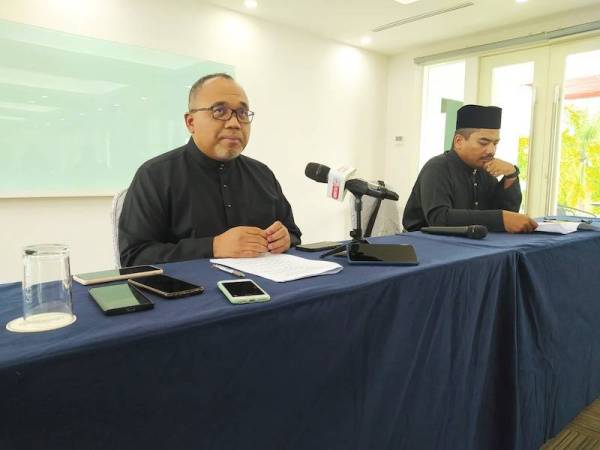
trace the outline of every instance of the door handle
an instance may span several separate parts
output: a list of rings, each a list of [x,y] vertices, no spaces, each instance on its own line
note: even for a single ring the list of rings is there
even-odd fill
[[[530,121],[528,152],[527,173],[526,171],[527,181],[528,186],[529,184],[529,180],[531,180],[531,170],[532,164],[531,164],[534,145],[535,135],[535,118],[537,99],[537,91],[536,87],[532,84],[532,91]],[[529,208],[530,189],[527,189],[527,194],[526,207],[524,208],[524,212],[526,215]]]
[[[560,121],[562,106],[562,85],[555,85],[552,110],[551,129],[551,141],[549,159],[549,167],[548,171],[549,181],[549,190],[546,195],[546,203],[545,214],[549,215],[554,213],[554,208],[553,201],[556,196],[557,186],[557,181],[556,179],[557,173],[556,169],[559,149],[560,135]]]

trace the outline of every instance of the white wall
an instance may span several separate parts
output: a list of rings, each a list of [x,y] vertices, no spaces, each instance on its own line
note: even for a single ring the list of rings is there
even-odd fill
[[[0,18],[116,42],[158,49],[235,65],[237,77],[246,89],[257,115],[246,154],[268,163],[277,175],[294,209],[296,219],[304,234],[303,241],[344,238],[350,226],[346,206],[324,198],[324,187],[305,179],[303,170],[307,162],[314,161],[330,165],[346,163],[356,166],[365,177],[382,178],[399,190],[401,206],[405,203],[418,172],[422,81],[422,68],[413,63],[414,57],[550,30],[600,19],[600,10],[588,8],[540,21],[466,37],[409,51],[390,59],[284,27],[190,0],[48,0],[5,0],[0,3]],[[62,242],[71,246],[73,272],[103,269],[112,265],[112,249],[109,213],[111,198],[0,199],[0,282],[20,280],[21,276],[20,249],[25,243]],[[477,57],[467,59],[467,78],[474,80],[477,74]],[[476,87],[472,82],[466,89],[466,101],[475,101]],[[395,142],[395,136],[402,136],[402,142]]]
[[[414,64],[414,58],[503,40],[562,28],[593,21],[600,20],[600,8],[593,7],[573,11],[532,23],[521,24],[497,30],[492,30],[484,34],[468,35],[462,38],[411,50],[393,57],[390,62],[388,76],[388,115],[386,133],[385,179],[397,187],[401,205],[405,204],[418,174],[419,164],[420,128],[423,67]],[[466,79],[465,102],[477,102],[478,57],[466,57]],[[400,144],[394,142],[392,137],[400,135],[404,138]]]
[[[380,177],[384,175],[385,122],[387,99],[387,58],[273,24],[189,0],[4,0],[0,4],[0,18],[102,39],[183,54],[233,65],[238,79],[245,88],[257,117],[253,125],[252,137],[245,153],[267,163],[276,174],[293,208],[305,242],[345,238],[349,227],[346,206],[324,198],[324,187],[305,178],[303,174],[306,163],[312,161],[333,165],[347,163],[359,168],[364,177]],[[0,282],[21,280],[20,248],[26,244],[49,242],[67,243],[72,249],[72,272],[98,270],[113,265],[110,219],[110,197],[89,198],[0,199]]]

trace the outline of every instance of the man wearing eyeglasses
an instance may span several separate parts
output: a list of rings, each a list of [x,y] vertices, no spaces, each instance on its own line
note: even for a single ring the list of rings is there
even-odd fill
[[[294,222],[292,210],[271,170],[264,164],[241,154],[248,142],[253,115],[245,91],[228,74],[211,74],[200,79],[190,88],[188,111],[184,116],[186,127],[192,136],[186,145],[147,161],[138,170],[127,193],[119,223],[119,244],[122,266],[214,257],[253,257],[267,252],[281,253],[300,242],[301,232]]]

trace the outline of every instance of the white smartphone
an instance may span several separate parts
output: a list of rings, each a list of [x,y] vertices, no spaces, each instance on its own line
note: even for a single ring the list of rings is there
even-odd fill
[[[270,300],[270,296],[252,280],[248,279],[240,279],[238,280],[224,280],[217,283],[218,287],[228,300],[233,304],[243,304],[257,302],[264,302]]]
[[[157,267],[149,265],[142,266],[134,266],[117,269],[73,275],[73,279],[83,285],[89,285],[113,281],[162,274],[163,270]]]

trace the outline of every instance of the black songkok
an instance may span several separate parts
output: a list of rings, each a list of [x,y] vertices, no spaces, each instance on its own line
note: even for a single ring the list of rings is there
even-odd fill
[[[502,109],[495,106],[465,105],[458,110],[457,114],[456,129],[470,128],[483,129],[501,129],[501,121]]]

